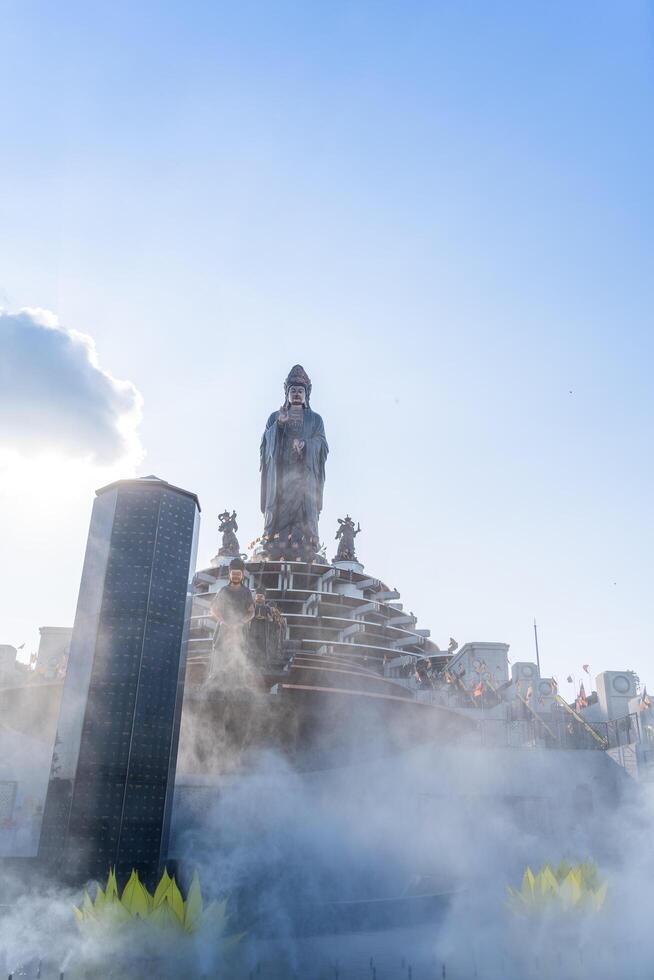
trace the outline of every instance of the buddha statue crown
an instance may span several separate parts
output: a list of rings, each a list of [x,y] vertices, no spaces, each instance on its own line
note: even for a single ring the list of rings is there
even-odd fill
[[[288,392],[291,386],[300,386],[304,387],[306,394],[306,403],[309,403],[312,385],[310,379],[302,366],[298,364],[292,367],[284,383],[284,388],[286,399],[288,399]]]

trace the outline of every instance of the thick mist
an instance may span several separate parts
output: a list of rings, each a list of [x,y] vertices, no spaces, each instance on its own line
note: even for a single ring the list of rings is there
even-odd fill
[[[227,779],[212,801],[196,787],[184,805],[184,787],[180,787],[173,851],[183,860],[203,868],[204,881],[235,896],[240,915],[249,921],[248,952],[250,969],[258,963],[279,962],[280,976],[316,976],[340,963],[340,976],[356,976],[372,955],[377,976],[402,976],[402,960],[414,977],[431,977],[445,964],[448,977],[615,976],[628,966],[632,976],[647,975],[648,957],[638,948],[647,942],[646,891],[642,888],[652,862],[642,851],[652,826],[651,802],[603,752],[460,749],[430,745],[387,759],[338,771],[297,774],[277,755],[262,755],[254,772]],[[525,866],[559,861],[562,856],[571,861],[594,859],[611,885],[607,911],[594,917],[531,923],[517,919],[505,907],[506,883],[518,884]],[[359,934],[320,935],[332,922],[342,925],[339,907],[345,902],[368,906],[379,916],[379,905],[403,897],[412,908],[404,922],[398,902],[394,930],[368,927]]]
[[[300,771],[289,755],[246,738],[242,749],[227,728],[215,722],[227,697],[237,714],[248,711],[264,733],[276,699],[257,690],[257,679],[243,649],[233,649],[230,662],[212,668],[205,686],[187,689],[173,813],[170,855],[183,885],[197,868],[205,898],[228,898],[231,928],[246,935],[228,958],[214,933],[170,938],[142,929],[79,931],[72,910],[82,895],[40,880],[17,862],[3,865],[0,899],[0,968],[8,975],[24,964],[27,976],[54,976],[142,977],[325,978],[471,978],[650,977],[648,948],[654,807],[649,787],[637,784],[603,751],[488,748],[428,739],[403,752],[387,753],[381,731],[362,762],[358,745],[339,767]],[[593,859],[610,885],[606,910],[596,915],[519,920],[506,908],[506,884],[519,884],[525,866]],[[19,764],[28,772],[31,762],[27,745]],[[189,710],[192,699],[209,709]]]
[[[178,785],[172,849],[183,877],[197,866],[205,894],[229,897],[234,926],[248,931],[228,967],[209,934],[163,946],[164,962],[157,961],[158,975],[248,976],[251,970],[268,977],[371,976],[370,957],[377,977],[427,976],[465,977],[650,976],[648,953],[652,802],[604,753],[463,749],[426,745],[392,758],[332,771],[296,773],[278,753],[261,753],[247,773],[226,775],[216,786]],[[3,966],[7,974],[23,963],[45,961],[72,976],[81,962],[99,971],[98,976],[151,976],[146,959],[163,954],[160,943],[135,932],[80,935],[71,914],[75,893],[35,884],[25,892],[19,874],[4,873],[0,938]],[[607,910],[596,917],[532,923],[514,918],[505,907],[505,884],[519,882],[524,865],[559,860],[595,859],[611,887]],[[394,928],[378,928],[380,904],[403,898],[413,903],[407,919],[395,904]],[[347,933],[344,902],[353,914],[367,904],[374,914],[358,933]],[[579,785],[591,787],[592,797],[578,791]]]

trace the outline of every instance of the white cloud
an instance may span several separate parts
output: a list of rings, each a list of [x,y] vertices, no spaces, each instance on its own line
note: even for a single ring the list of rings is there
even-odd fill
[[[14,315],[0,311],[0,448],[29,456],[56,453],[106,466],[122,460],[140,458],[143,454],[137,431],[141,417],[142,397],[131,381],[119,381],[100,367],[94,341],[90,336],[62,327],[53,313],[40,309],[24,309]]]

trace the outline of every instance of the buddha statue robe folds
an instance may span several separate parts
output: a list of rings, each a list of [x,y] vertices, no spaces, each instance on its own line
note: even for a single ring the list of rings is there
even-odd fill
[[[281,559],[307,561],[314,560],[319,549],[318,519],[322,508],[325,477],[325,465],[328,449],[322,418],[309,407],[311,387],[310,380],[300,365],[295,365],[285,382],[285,402],[281,409],[269,417],[261,444],[261,508],[264,515],[263,554],[271,560]]]

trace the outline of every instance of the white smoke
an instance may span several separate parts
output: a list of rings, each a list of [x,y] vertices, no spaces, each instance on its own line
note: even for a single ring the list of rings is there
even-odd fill
[[[184,828],[174,845],[175,853],[193,866],[197,865],[213,889],[233,894],[249,931],[247,969],[260,965],[266,977],[360,976],[373,960],[377,977],[428,977],[440,976],[444,965],[447,977],[526,978],[649,976],[647,894],[652,865],[651,847],[642,848],[654,828],[653,810],[636,785],[603,753],[524,750],[464,750],[430,744],[385,760],[328,772],[298,774],[276,753],[261,754],[258,766],[246,776],[225,778],[214,796],[194,787],[185,805],[180,795],[177,826]],[[594,859],[611,886],[608,911],[595,917],[544,919],[534,924],[515,918],[505,905],[507,883],[518,885],[526,864],[557,863],[563,857],[572,862]],[[339,931],[343,916],[364,916],[362,931]],[[393,929],[379,927],[379,912],[395,900]],[[574,790],[589,783],[594,789],[592,802],[583,803]],[[365,926],[365,916],[372,912],[378,927]],[[402,922],[402,899],[410,914]]]
[[[10,906],[0,920],[0,944],[6,973],[31,961],[33,977],[39,957],[73,977],[84,967],[103,977],[177,976],[315,980],[369,978],[517,980],[646,978],[651,975],[649,950],[651,881],[654,870],[654,808],[649,795],[602,751],[467,748],[430,741],[403,752],[329,770],[300,772],[280,751],[262,751],[244,761],[238,752],[231,759],[229,738],[204,715],[186,711],[188,753],[180,759],[171,852],[185,878],[197,867],[205,896],[229,896],[235,928],[247,930],[236,960],[225,968],[214,936],[204,934],[169,946],[136,933],[83,935],[77,931],[72,914],[73,892],[27,888],[7,873],[0,882],[0,905]],[[515,918],[505,905],[505,884],[519,884],[525,864],[557,863],[562,857],[571,862],[592,858],[610,884],[607,911],[595,917],[544,919],[532,923]],[[215,698],[222,693],[212,680],[204,694]],[[186,779],[185,766],[191,762],[198,779]],[[239,670],[246,671],[240,650],[234,652]],[[383,923],[384,909],[390,909],[390,921]]]
[[[430,744],[392,758],[331,771],[299,773],[278,753],[264,752],[247,774],[224,776],[217,786],[179,800],[173,849],[188,871],[197,866],[205,894],[229,895],[236,926],[248,930],[236,961],[225,971],[211,934],[169,947],[133,934],[83,936],[76,931],[72,915],[73,892],[36,890],[11,903],[9,892],[25,890],[5,874],[0,899],[10,909],[0,919],[0,943],[6,971],[41,958],[65,967],[67,980],[84,964],[104,976],[138,977],[170,975],[286,978],[426,978],[482,978],[489,980],[649,977],[649,898],[654,861],[649,842],[654,825],[651,802],[620,772],[612,790],[613,764],[604,754],[528,750],[467,750]],[[514,918],[505,905],[505,884],[518,883],[525,865],[560,860],[595,859],[611,888],[607,911],[598,917],[529,922]],[[593,805],[581,811],[573,791],[584,772],[595,788]],[[373,923],[350,932],[342,924],[365,905],[374,910]],[[379,908],[398,899],[393,922],[379,929]],[[542,814],[522,807],[523,799],[541,800]],[[411,910],[402,920],[402,900]]]

